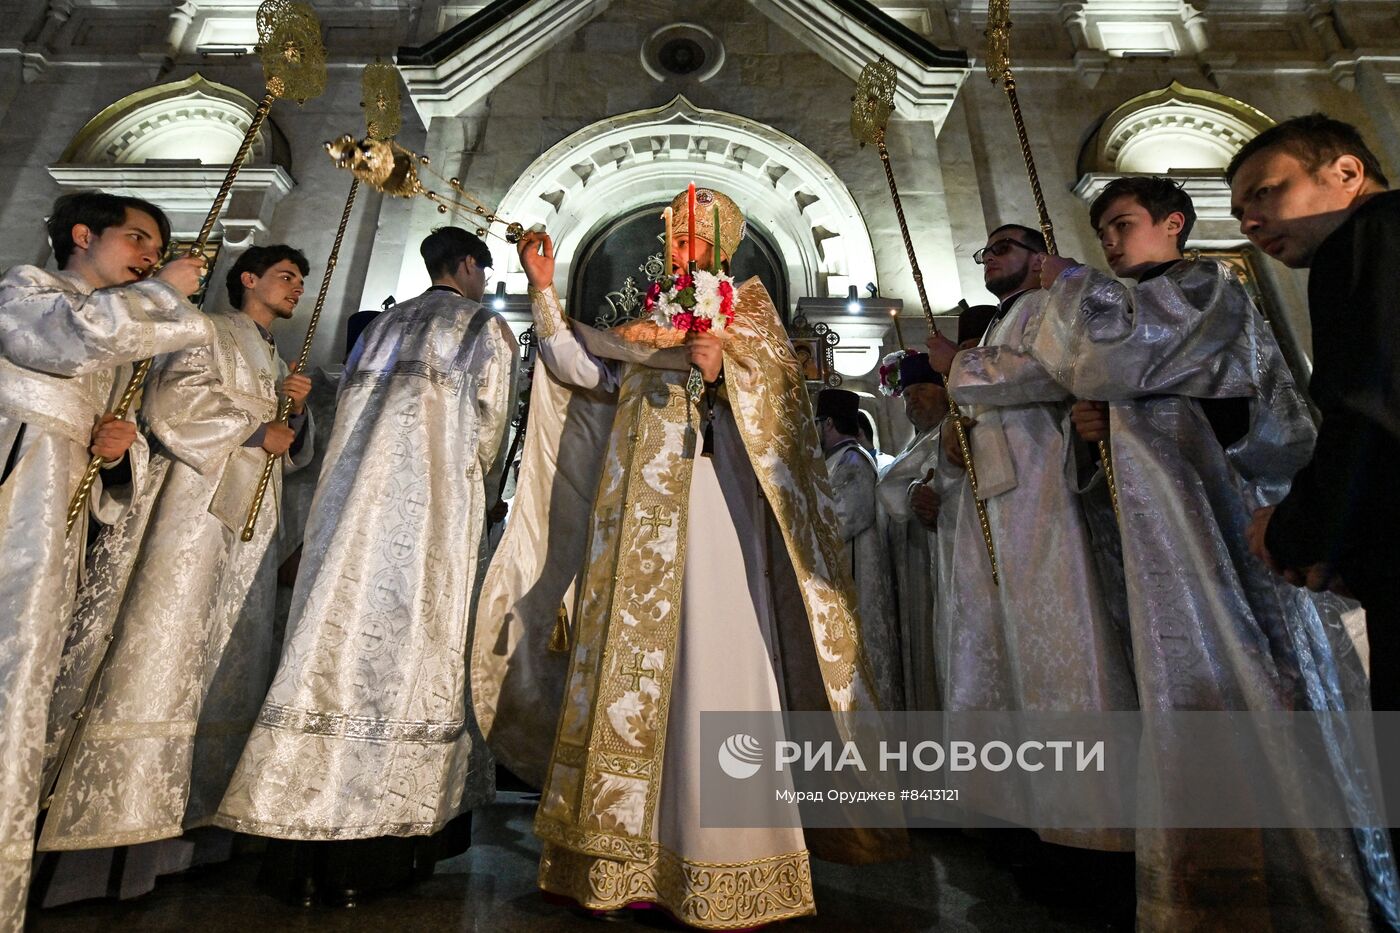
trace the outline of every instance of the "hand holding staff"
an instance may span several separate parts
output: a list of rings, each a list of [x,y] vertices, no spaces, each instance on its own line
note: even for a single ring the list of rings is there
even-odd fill
[[[1010,0],[989,0],[988,11],[986,70],[991,81],[1000,84],[1007,95],[1040,223],[1050,256],[1058,256],[1053,227],[1043,195],[1016,89],[1016,82],[1011,66],[1010,41]],[[1106,440],[1100,440],[1098,447],[1115,515],[1120,517],[1119,501],[1110,447]]]
[[[397,69],[392,65],[377,60],[365,67],[362,77],[362,106],[365,110],[368,138],[382,141],[397,133],[401,126],[400,96]],[[304,374],[337,263],[339,254],[357,196],[360,179],[356,176],[351,183],[298,359],[290,368],[289,382],[294,379],[304,380],[309,390],[309,383]],[[279,453],[269,451],[240,536],[242,541],[250,541],[254,534],[258,517]],[[279,405],[276,424],[287,425],[294,406],[300,411],[300,403],[307,395],[303,392],[298,399],[287,393],[284,382],[284,396]]]
[[[931,334],[937,334],[936,327],[909,229],[904,214],[885,141],[886,125],[893,111],[897,77],[894,66],[882,58],[863,69],[853,101],[851,131],[863,147],[867,142],[876,145],[882,161],[895,210],[924,314]],[[968,439],[956,405],[950,397],[949,402],[953,424],[963,461],[966,467],[989,560],[994,584],[999,585],[998,566],[984,499],[978,495],[978,482]]]
[[[320,94],[325,88],[325,55],[320,36],[320,24],[310,6],[288,0],[265,0],[257,10],[259,50],[266,81],[266,92],[256,110],[199,233],[188,251],[188,257],[203,264],[205,247],[236,179],[273,104],[280,97],[289,96],[301,103]],[[71,533],[77,518],[87,507],[92,488],[102,464],[102,457],[94,455],[70,503],[67,518],[67,532]],[[124,419],[150,368],[151,359],[137,363],[130,379],[112,413],[119,419]],[[171,273],[171,282],[183,291],[182,280],[189,268],[177,266]]]

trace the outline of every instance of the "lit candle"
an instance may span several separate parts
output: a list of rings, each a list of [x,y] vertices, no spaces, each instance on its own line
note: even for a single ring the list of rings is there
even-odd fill
[[[891,309],[890,314],[893,322],[898,344],[901,350],[906,350],[906,346],[900,325],[899,318],[898,309]]]
[[[663,266],[667,271],[671,268],[673,256],[672,254],[673,246],[673,210],[669,205],[661,212],[664,219],[665,233],[665,243],[663,255]]]
[[[695,185],[692,181],[688,187],[688,214],[687,218],[688,254],[688,263],[693,265],[695,261],[696,240],[695,235],[696,213],[696,190]]]
[[[720,274],[722,268],[721,261],[722,250],[721,248],[720,217],[719,204],[716,202],[713,209],[713,248],[712,271],[716,275]]]

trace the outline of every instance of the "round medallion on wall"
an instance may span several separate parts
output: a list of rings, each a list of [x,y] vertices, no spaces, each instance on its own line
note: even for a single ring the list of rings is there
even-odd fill
[[[725,55],[722,43],[710,30],[696,24],[679,23],[668,25],[657,30],[641,46],[641,62],[646,71],[661,82],[678,79],[705,81],[717,73],[723,64]]]

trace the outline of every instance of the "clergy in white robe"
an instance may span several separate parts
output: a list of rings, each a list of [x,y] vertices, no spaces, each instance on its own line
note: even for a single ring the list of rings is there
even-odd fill
[[[815,404],[818,429],[837,513],[837,526],[846,561],[854,583],[865,653],[870,663],[881,708],[888,710],[905,710],[901,632],[893,596],[893,580],[886,541],[879,520],[876,495],[878,464],[859,440],[859,396],[846,390],[827,388],[819,393]]]
[[[62,272],[55,274],[29,265],[11,268],[0,281],[0,565],[5,568],[0,578],[0,930],[17,930],[22,922],[40,794],[44,736],[49,703],[77,588],[89,515],[105,525],[119,517],[131,487],[114,496],[98,476],[89,511],[79,515],[70,534],[65,529],[69,503],[89,462],[95,439],[94,424],[117,404],[134,362],[154,354],[210,343],[214,334],[208,321],[183,296],[197,290],[200,265],[195,259],[171,263],[157,278],[144,280],[163,250],[169,227],[159,209],[135,200],[87,191],[60,199],[50,219],[49,232]],[[126,470],[139,483],[145,465],[145,446],[129,428]]]
[[[214,822],[242,832],[293,840],[357,840],[394,836],[428,836],[494,796],[494,766],[471,711],[467,653],[472,640],[470,604],[486,506],[494,494],[504,437],[511,414],[517,344],[505,319],[480,303],[491,255],[478,238],[457,227],[435,230],[421,246],[436,285],[373,319],[345,366],[335,421],[311,510],[280,664]]]
[[[886,358],[882,365],[881,393],[903,399],[904,412],[916,431],[904,449],[881,471],[876,488],[877,504],[886,539],[894,586],[906,706],[910,710],[941,710],[935,641],[939,615],[938,540],[940,498],[933,483],[941,453],[940,424],[949,409],[942,376],[930,367],[925,353],[901,351]]]
[[[1142,709],[1157,740],[1144,746],[1143,773],[1168,775],[1189,736],[1173,731],[1169,713],[1186,710],[1277,710],[1337,708],[1325,687],[1348,679],[1338,662],[1356,655],[1330,640],[1343,626],[1326,626],[1306,594],[1276,579],[1248,550],[1244,533],[1254,509],[1277,502],[1312,449],[1317,432],[1269,328],[1228,266],[1206,259],[1166,262],[1142,273],[1140,283],[1130,287],[1083,265],[1060,274],[1048,294],[1033,354],[1068,391],[1081,398],[1107,401],[1133,652]],[[1370,929],[1368,895],[1394,917],[1395,877],[1385,833],[1332,829],[1138,830],[1138,926],[1170,931],[1204,923],[1278,929]],[[1264,782],[1283,800],[1344,791],[1301,778],[1303,768],[1282,754],[1261,774],[1258,762],[1219,761],[1220,780]],[[1190,801],[1178,800],[1168,780],[1139,793],[1167,824]],[[1368,826],[1367,799],[1347,800],[1361,826]]]
[[[1133,710],[1137,703],[1123,619],[1114,618],[1098,571],[1088,525],[1071,469],[1078,440],[1069,421],[1069,396],[1027,351],[1039,323],[1044,293],[1037,289],[1011,295],[1003,304],[1003,317],[990,326],[980,346],[961,351],[954,360],[948,383],[949,393],[977,423],[968,431],[998,567],[999,581],[994,584],[983,531],[970,496],[962,504],[954,547],[953,611],[957,632],[947,687],[949,709],[1076,713]],[[1113,824],[1096,813],[1115,813],[1120,802],[1105,797],[1072,801],[1038,795],[1034,779],[1024,785],[1028,812],[1047,814],[1046,820],[1029,824],[1045,841],[1111,851],[1132,849],[1132,833],[1083,827]]]
[[[734,320],[721,340],[677,347],[676,333],[646,320],[605,333],[567,319],[553,289],[552,244],[541,234],[522,241],[540,350],[522,470],[511,520],[483,584],[473,662],[478,716],[503,762],[544,789],[534,829],[544,842],[539,884],[592,910],[612,910],[640,902],[662,907],[688,925],[717,929],[747,927],[814,912],[809,852],[820,839],[796,823],[765,829],[719,829],[700,826],[701,719],[706,710],[874,709],[877,703],[864,657],[846,556],[836,534],[836,515],[798,363],[766,290],[755,277],[737,289]],[[726,260],[743,236],[743,216],[728,197],[702,188],[695,228],[702,266],[721,240]],[[866,860],[901,854],[902,834],[839,833],[827,855]],[[712,415],[707,431],[685,389],[691,358],[711,382]],[[686,229],[686,198],[673,202],[676,231]],[[551,633],[568,635],[567,654],[550,653]],[[672,241],[673,264],[686,253],[686,236]],[[781,578],[791,599],[774,598]],[[719,205],[721,238],[711,218]]]
[[[82,590],[50,716],[48,769],[58,777],[38,848],[62,850],[131,845],[173,837],[206,822],[216,809],[269,684],[273,651],[270,607],[276,580],[262,565],[279,526],[283,468],[297,469],[309,460],[313,447],[304,405],[310,380],[289,374],[267,329],[275,320],[290,318],[302,294],[307,259],[292,247],[276,245],[245,250],[228,273],[228,295],[236,310],[210,315],[218,337],[214,345],[170,354],[153,365],[141,416],[157,446],[135,502],[95,550],[90,577]],[[241,537],[267,457],[277,457],[250,541]],[[277,423],[279,387],[293,400],[290,426]]]

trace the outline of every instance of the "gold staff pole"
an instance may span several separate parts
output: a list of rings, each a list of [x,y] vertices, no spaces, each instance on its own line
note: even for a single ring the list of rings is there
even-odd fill
[[[1015,78],[1011,65],[1010,40],[1010,0],[989,0],[986,36],[986,68],[988,76],[994,84],[1000,84],[1007,95],[1036,208],[1040,227],[1051,255],[1058,255],[1052,224],[1044,198],[1018,97]],[[1115,515],[1121,519],[1118,495],[1110,447],[1106,441],[1099,441],[1098,447]]]
[[[367,134],[370,139],[385,140],[396,135],[401,126],[400,96],[397,72],[393,65],[377,60],[365,67],[362,78],[362,106],[366,111]],[[358,177],[352,179],[339,223],[295,369],[299,373],[305,373],[313,343],[324,308],[342,244],[355,203],[360,182]],[[241,540],[246,542],[253,538],[257,521],[278,457],[268,453],[241,534]],[[290,418],[292,403],[290,398],[284,396],[279,403],[277,423],[286,425]]]
[[[882,58],[865,67],[860,75],[853,103],[851,122],[852,133],[862,146],[870,142],[878,148],[924,315],[931,332],[937,329],[926,292],[912,239],[902,206],[885,141],[886,125],[893,111],[897,77],[893,64]],[[956,405],[950,397],[949,402],[953,425],[966,468],[990,565],[994,584],[999,586],[999,573],[995,550],[984,500],[978,493],[978,482],[969,442]]]
[[[301,103],[320,94],[325,86],[325,61],[319,22],[309,6],[287,0],[264,0],[256,14],[260,54],[266,80],[266,91],[256,110],[196,239],[187,252],[192,257],[202,255],[237,176],[273,104],[278,98],[289,96]],[[70,502],[66,522],[66,532],[70,534],[77,519],[86,508],[102,463],[100,455],[93,455]],[[124,419],[149,370],[152,360],[138,362],[112,413],[119,419]]]

